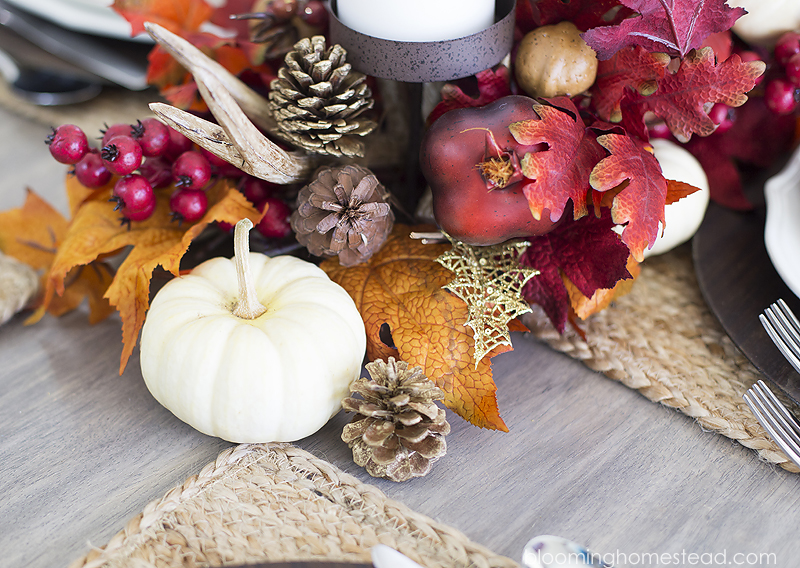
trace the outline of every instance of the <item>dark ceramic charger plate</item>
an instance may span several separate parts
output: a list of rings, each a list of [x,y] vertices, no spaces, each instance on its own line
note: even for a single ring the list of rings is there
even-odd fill
[[[747,195],[758,205],[754,211],[742,212],[731,210],[712,203],[692,244],[695,270],[700,288],[706,302],[734,343],[763,375],[796,403],[800,405],[800,376],[777,349],[763,328],[758,318],[765,308],[782,297],[794,312],[800,315],[800,300],[785,284],[770,261],[764,241],[764,230],[766,210],[763,204],[763,183],[757,183],[757,189]]]

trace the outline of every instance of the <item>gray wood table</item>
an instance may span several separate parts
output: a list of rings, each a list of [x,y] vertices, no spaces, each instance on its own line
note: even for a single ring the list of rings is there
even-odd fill
[[[337,437],[348,418],[340,413],[320,432],[297,444],[415,509],[460,530],[496,552],[518,560],[525,542],[537,534],[557,534],[585,544],[600,553],[626,555],[630,566],[668,565],[643,562],[637,554],[670,555],[671,565],[691,565],[690,553],[702,558],[760,566],[797,566],[800,547],[796,526],[800,513],[800,478],[759,461],[755,453],[719,435],[704,432],[692,419],[650,402],[642,396],[519,333],[513,337],[515,350],[493,359],[501,412],[511,433],[482,431],[451,415],[453,431],[448,438],[448,455],[436,464],[428,477],[401,484],[372,479],[352,462],[348,449]],[[0,328],[0,565],[12,568],[63,567],[93,547],[103,544],[148,503],[196,472],[230,444],[198,433],[172,416],[152,398],[141,379],[137,350],[122,377],[117,374],[121,345],[120,324],[116,316],[93,327],[87,323],[85,310],[57,319],[49,317],[32,326],[24,326],[20,315]],[[28,185],[66,212],[63,184],[64,167],[52,161],[42,141],[48,129],[0,110],[0,210],[21,205]],[[748,564],[762,553],[774,555]]]

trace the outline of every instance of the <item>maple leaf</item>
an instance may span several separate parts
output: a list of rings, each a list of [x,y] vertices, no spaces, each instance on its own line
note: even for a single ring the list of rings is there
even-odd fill
[[[624,47],[638,45],[652,52],[665,52],[675,56],[684,57],[693,49],[701,47],[707,37],[712,34],[730,29],[738,18],[747,12],[742,8],[731,8],[722,0],[621,0],[622,4],[639,15],[627,18],[615,25],[598,27],[589,30],[582,35],[587,44],[595,50],[600,60],[608,59]]]
[[[640,265],[629,255],[626,267],[631,277],[620,280],[611,288],[599,288],[590,296],[586,296],[566,275],[562,273],[562,279],[568,295],[571,307],[577,317],[584,320],[608,307],[612,301],[630,292],[636,279],[640,272]]]
[[[453,279],[453,273],[436,262],[436,258],[448,250],[450,245],[423,244],[418,240],[410,239],[410,227],[397,224],[380,251],[366,263],[345,268],[334,259],[324,261],[321,266],[332,280],[344,287],[354,300],[363,318],[367,335],[367,357],[371,360],[392,356],[409,364],[422,367],[426,375],[444,391],[446,406],[473,424],[485,428],[508,431],[499,415],[490,361],[486,357],[475,366],[473,333],[465,324],[468,318],[468,307],[463,301],[442,288]],[[511,348],[507,346],[500,346],[490,353],[490,357]]]
[[[693,133],[704,137],[713,133],[717,126],[705,112],[715,103],[723,103],[731,107],[739,107],[748,100],[746,93],[752,89],[766,67],[762,61],[743,62],[737,54],[716,65],[712,48],[704,48],[690,54],[682,62],[676,73],[665,75],[660,81],[656,92],[648,96],[629,92],[629,97],[622,103],[623,113],[631,113],[639,123],[643,123],[645,114],[648,110],[663,119],[675,137],[684,143],[690,139]]]
[[[667,194],[667,184],[655,156],[640,143],[628,136],[616,134],[605,134],[597,137],[597,142],[609,151],[611,155],[601,160],[592,171],[590,177],[591,186],[596,190],[602,192],[617,189],[621,184],[628,182],[626,186],[614,196],[611,210],[613,221],[619,225],[625,225],[621,237],[637,261],[642,262],[644,249],[652,246],[658,235],[658,222],[664,223],[664,213]]]
[[[157,209],[150,218],[127,227],[119,223],[119,215],[108,200],[110,192],[97,195],[83,203],[70,224],[56,254],[45,280],[44,308],[52,303],[56,295],[63,296],[70,272],[77,267],[84,266],[105,255],[116,253],[126,247],[132,246],[113,279],[104,296],[119,311],[122,322],[123,346],[120,367],[121,374],[132,352],[149,306],[150,280],[154,269],[159,265],[174,275],[178,275],[181,259],[191,243],[210,222],[217,221],[233,224],[246,217],[257,223],[263,214],[255,209],[242,194],[222,179],[207,190],[209,206],[205,216],[195,224],[181,226],[170,221],[169,192],[157,192]],[[66,183],[77,183],[69,177]]]
[[[666,68],[670,61],[670,57],[662,53],[651,53],[638,46],[632,46],[621,50],[609,59],[598,63],[597,73],[595,82],[591,89],[591,99],[598,116],[602,119],[613,122],[619,122],[622,118],[622,113],[620,105],[628,90],[632,90],[644,96],[652,95],[658,88],[658,81],[665,76]]]
[[[132,36],[145,33],[144,22],[150,22],[158,24],[172,32],[179,35],[188,31],[193,32],[199,30],[200,26],[211,18],[215,9],[203,0],[171,0],[167,2],[160,0],[114,0],[112,8],[121,15],[131,24]]]
[[[446,83],[441,90],[441,100],[434,108],[429,115],[427,121],[430,125],[438,118],[447,111],[461,108],[478,107],[487,105],[501,98],[512,94],[510,86],[510,76],[508,68],[504,66],[499,66],[496,71],[490,69],[479,72],[473,77],[466,78],[457,83]],[[477,81],[477,97],[473,97],[463,91],[472,81]]]
[[[513,123],[508,127],[516,141],[523,145],[547,144],[548,148],[544,151],[527,153],[520,161],[523,175],[531,181],[522,186],[534,219],[540,219],[544,211],[548,209],[551,221],[560,219],[568,202],[572,201],[574,219],[579,218],[587,213],[586,199],[589,191],[588,175],[603,155],[603,151],[597,144],[594,136],[585,126],[574,104],[566,96],[548,100],[554,107],[535,102],[533,109],[540,118]]]
[[[631,10],[623,6],[616,0],[519,0],[517,5],[516,22],[518,27],[525,33],[537,27],[555,24],[567,20],[572,21],[578,29],[584,31],[597,26],[617,24],[632,14]]]
[[[576,221],[568,218],[550,233],[528,239],[531,244],[520,258],[520,263],[540,270],[540,275],[528,281],[522,292],[527,301],[541,306],[557,329],[563,333],[569,316],[570,300],[565,282],[565,278],[586,297],[592,298],[597,290],[614,288],[619,281],[632,278],[626,264],[630,255],[628,248],[613,230],[614,224],[610,210],[604,208],[600,212],[600,216],[588,215]]]
[[[0,250],[37,270],[46,271],[51,266],[57,251],[68,229],[69,221],[33,191],[29,189],[23,207],[0,213]],[[56,317],[77,308],[88,298],[90,323],[100,322],[113,312],[113,308],[103,296],[111,282],[113,275],[111,268],[104,262],[97,261],[68,273],[65,279],[65,294],[54,302],[39,308],[26,323],[32,323],[41,318],[45,310]]]

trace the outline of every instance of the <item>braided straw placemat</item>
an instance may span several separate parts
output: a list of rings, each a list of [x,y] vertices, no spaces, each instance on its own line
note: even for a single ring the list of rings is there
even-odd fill
[[[290,444],[245,444],[223,451],[214,462],[157,501],[152,502],[101,549],[97,549],[71,564],[70,568],[123,567],[187,567],[271,561],[310,560],[369,562],[369,549],[379,542],[394,548],[428,568],[517,568],[517,563],[470,541],[458,531],[415,512],[398,502],[389,499],[379,490]]]
[[[702,298],[694,271],[689,246],[684,246],[665,255],[646,260],[630,294],[621,298],[608,308],[582,323],[586,342],[571,328],[562,336],[550,324],[542,313],[529,314],[525,322],[537,338],[630,388],[635,389],[650,400],[674,408],[696,420],[702,428],[719,433],[757,451],[761,458],[792,472],[800,471],[773,442],[742,399],[746,390],[762,376],[731,341]]]

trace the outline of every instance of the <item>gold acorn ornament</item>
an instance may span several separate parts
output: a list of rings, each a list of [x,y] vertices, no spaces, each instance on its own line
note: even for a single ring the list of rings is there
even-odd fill
[[[430,471],[431,465],[446,453],[445,437],[450,431],[445,410],[436,404],[445,394],[424,374],[421,367],[409,368],[408,364],[390,357],[387,362],[377,360],[365,365],[371,378],[361,377],[351,383],[350,390],[362,398],[347,397],[341,402],[344,410],[358,414],[343,429],[342,438],[352,449],[354,461],[374,477],[383,477],[398,482],[425,475]]]
[[[292,144],[313,153],[338,157],[350,157],[363,156],[365,152],[364,143],[359,138],[371,133],[378,124],[362,115],[374,106],[371,90],[366,83],[366,75],[352,70],[351,65],[346,62],[346,51],[338,44],[327,49],[324,36],[300,39],[284,59],[285,65],[278,70],[278,77],[270,84],[269,106],[277,122],[277,134]]]

